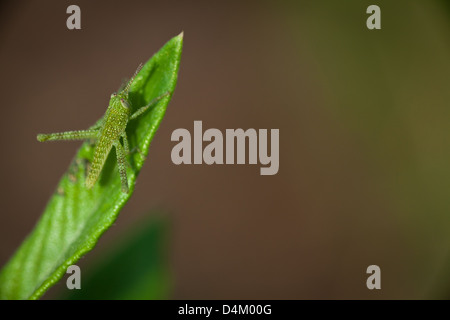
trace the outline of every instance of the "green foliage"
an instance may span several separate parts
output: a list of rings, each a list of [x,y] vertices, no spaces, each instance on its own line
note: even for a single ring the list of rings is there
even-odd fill
[[[36,299],[41,296],[65,274],[68,267],[78,261],[83,255],[92,250],[101,235],[112,225],[121,209],[129,199],[134,189],[136,178],[140,171],[145,160],[142,156],[147,154],[150,143],[164,115],[168,103],[175,88],[182,49],[183,33],[172,39],[146,63],[134,81],[129,93],[133,111],[147,104],[153,99],[169,91],[171,95],[161,99],[154,107],[138,118],[130,122],[127,131],[131,150],[137,147],[140,151],[129,156],[130,166],[127,170],[130,193],[121,192],[121,180],[117,170],[114,151],[110,153],[99,180],[92,189],[88,190],[85,185],[87,167],[93,156],[93,145],[89,141],[83,144],[50,200],[41,218],[32,232],[0,273],[0,299]]]
[[[81,290],[71,290],[67,298],[77,300],[92,300],[105,299],[109,300],[168,299],[168,290],[170,286],[168,267],[168,252],[167,248],[170,223],[166,216],[156,215],[152,212],[152,219],[132,229],[125,238],[117,239],[114,249],[102,256],[98,262],[88,268],[83,268]]]

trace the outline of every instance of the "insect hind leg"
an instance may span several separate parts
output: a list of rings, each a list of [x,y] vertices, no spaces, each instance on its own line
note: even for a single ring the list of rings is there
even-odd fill
[[[127,156],[136,152],[138,152],[145,161],[145,159],[146,157],[139,147],[133,147],[130,151],[129,144],[126,132],[124,132],[121,137],[122,137],[123,143],[124,152],[126,156]]]
[[[124,149],[120,143],[120,141],[118,141],[115,145],[116,151],[117,161],[120,177],[121,178],[122,190],[125,194],[129,192],[128,181],[126,170],[126,166],[127,162],[125,153]]]

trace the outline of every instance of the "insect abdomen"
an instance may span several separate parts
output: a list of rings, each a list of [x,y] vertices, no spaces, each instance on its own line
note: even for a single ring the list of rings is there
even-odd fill
[[[128,116],[128,110],[119,105],[118,107],[113,107],[111,108],[100,132],[100,136],[94,151],[94,157],[89,170],[86,182],[86,186],[89,190],[94,185],[98,178],[109,153],[114,143],[118,141],[121,135],[124,131],[126,127]]]
[[[94,185],[98,178],[105,162],[110,151],[112,147],[112,141],[104,136],[102,136],[98,141],[94,151],[94,157],[89,170],[88,175],[86,182],[86,186],[89,190]]]

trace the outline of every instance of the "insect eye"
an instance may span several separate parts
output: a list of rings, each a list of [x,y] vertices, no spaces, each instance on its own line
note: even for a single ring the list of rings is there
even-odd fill
[[[127,101],[123,99],[119,100],[121,101],[122,106],[128,109],[129,109],[129,105]]]
[[[118,94],[115,93],[111,94],[111,98],[118,96],[116,95]]]

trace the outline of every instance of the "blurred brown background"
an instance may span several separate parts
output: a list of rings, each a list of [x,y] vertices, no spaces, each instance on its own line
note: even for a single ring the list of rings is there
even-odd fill
[[[104,113],[111,93],[170,38],[185,30],[184,46],[177,89],[150,149],[149,158],[138,179],[137,189],[114,225],[82,263],[99,253],[121,232],[140,220],[152,208],[161,208],[170,215],[172,226],[170,261],[173,278],[172,298],[186,299],[247,298],[261,299],[421,298],[442,297],[450,285],[449,269],[450,227],[450,89],[450,35],[449,12],[443,1],[276,1],[175,1],[9,1],[1,4],[0,56],[2,104],[0,132],[2,139],[1,175],[0,262],[3,266],[35,224],[80,143],[74,142],[41,144],[36,141],[36,133],[88,128]],[[280,170],[276,176],[259,176],[259,165],[174,165],[170,159],[172,131],[178,128],[193,130],[193,120],[203,120],[203,128],[257,128],[280,128]],[[373,263],[382,267],[382,290],[372,292],[366,288],[366,268]],[[73,3],[81,7],[82,31],[69,31],[66,27],[66,7]],[[366,7],[378,3],[382,13],[382,30],[370,31],[366,28]]]

